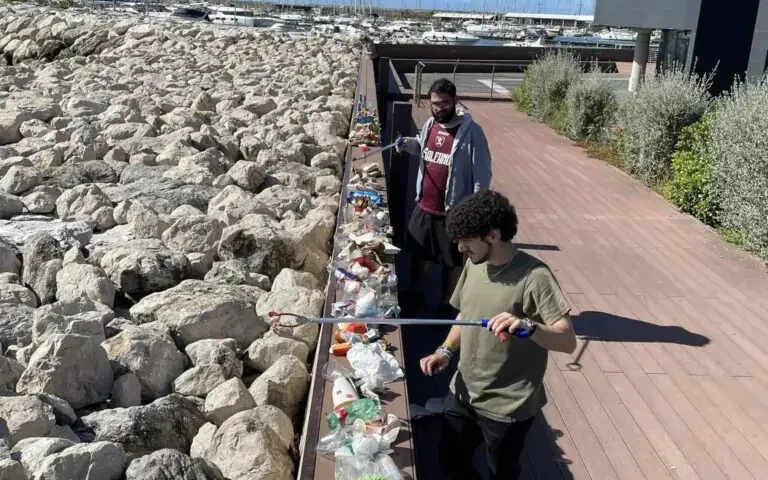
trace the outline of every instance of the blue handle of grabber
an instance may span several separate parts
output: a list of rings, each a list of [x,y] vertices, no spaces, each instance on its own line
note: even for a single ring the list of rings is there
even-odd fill
[[[524,339],[529,338],[531,334],[530,330],[518,328],[513,331],[512,335],[518,338]],[[481,325],[483,328],[487,328],[489,323],[490,319],[484,317],[481,321]]]

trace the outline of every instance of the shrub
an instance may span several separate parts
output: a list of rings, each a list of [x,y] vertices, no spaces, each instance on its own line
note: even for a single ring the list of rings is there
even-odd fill
[[[559,50],[553,50],[546,53],[530,65],[526,71],[526,76],[529,80],[526,87],[530,93],[530,114],[540,122],[550,123],[557,119],[559,114],[562,118],[565,98],[568,90],[572,83],[576,81],[581,73],[581,68],[577,59],[567,52]]]
[[[604,132],[610,124],[617,109],[617,103],[612,87],[605,78],[593,73],[583,74],[581,79],[571,84],[566,96],[567,113],[566,132],[569,137],[575,140],[597,141],[602,137]]]
[[[741,233],[744,246],[756,252],[762,257],[768,259],[768,134],[768,82],[765,78],[756,84],[737,84],[715,112],[709,126],[710,143],[706,151],[712,170],[714,183],[722,209],[721,220],[724,227]]]
[[[699,77],[685,73],[678,69],[670,69],[659,75],[648,79],[635,94],[619,110],[617,117],[618,146],[620,150],[622,165],[625,169],[649,186],[664,182],[669,179],[671,172],[671,160],[677,137],[681,129],[699,120],[710,107],[711,99],[707,90],[712,77]]]
[[[712,180],[711,168],[708,162],[706,149],[710,142],[709,127],[713,114],[707,114],[699,121],[682,129],[672,159],[672,179],[666,189],[666,193],[669,199],[683,211],[692,215],[707,225],[714,226],[719,225],[719,204]]]
[[[523,80],[518,88],[513,91],[513,100],[518,106],[520,110],[532,115],[533,105],[531,95],[532,75],[532,71],[530,67],[526,67]]]

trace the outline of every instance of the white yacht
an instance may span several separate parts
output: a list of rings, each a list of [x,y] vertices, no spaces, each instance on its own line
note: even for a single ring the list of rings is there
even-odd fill
[[[433,29],[422,34],[422,39],[425,43],[438,44],[466,45],[470,45],[474,44],[480,40],[477,36],[462,32],[459,32],[452,28],[447,28],[442,30],[435,30]]]
[[[212,6],[208,7],[213,11],[209,15],[209,17],[214,24],[244,26],[248,26],[252,27],[257,25],[257,23],[252,10],[242,8],[223,6]]]

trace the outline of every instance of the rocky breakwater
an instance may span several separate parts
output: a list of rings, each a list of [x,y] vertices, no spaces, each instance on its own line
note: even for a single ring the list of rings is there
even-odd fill
[[[0,479],[72,480],[149,479],[292,479],[295,450],[309,378],[307,359],[317,344],[318,328],[311,326],[289,329],[271,327],[266,312],[280,310],[316,316],[322,310],[330,243],[334,231],[343,153],[354,93],[359,51],[353,46],[328,39],[290,40],[246,29],[226,29],[194,24],[149,24],[17,7],[0,18],[0,49],[12,65],[0,67],[0,443]]]

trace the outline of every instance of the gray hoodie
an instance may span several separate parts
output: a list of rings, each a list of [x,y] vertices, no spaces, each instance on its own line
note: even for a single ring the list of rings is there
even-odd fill
[[[489,189],[492,175],[491,168],[491,158],[486,137],[481,127],[474,122],[470,114],[458,108],[456,113],[462,120],[454,141],[445,198],[445,205],[447,210],[464,198],[480,190]],[[425,123],[418,137],[405,137],[404,150],[413,155],[420,154],[424,147],[424,143],[435,119],[431,117]],[[416,202],[420,201],[422,193],[422,186],[425,167],[423,156],[420,161],[416,186]]]

